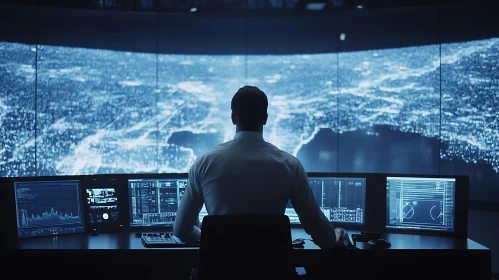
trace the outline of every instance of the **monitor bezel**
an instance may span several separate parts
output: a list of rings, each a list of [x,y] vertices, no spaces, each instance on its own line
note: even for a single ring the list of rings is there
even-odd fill
[[[86,213],[85,209],[85,205],[83,204],[83,200],[84,190],[82,176],[36,176],[31,177],[14,177],[10,179],[11,188],[13,191],[13,199],[15,218],[15,230],[17,239],[20,240],[28,239],[43,238],[58,236],[86,234],[87,224],[85,218]],[[51,182],[54,181],[77,181],[79,184],[79,192],[80,214],[82,218],[82,225],[83,229],[81,232],[69,233],[61,233],[50,235],[35,236],[23,237],[19,236],[18,213],[18,207],[16,189],[15,184],[21,182]]]
[[[127,206],[126,212],[127,224],[127,228],[131,231],[158,231],[173,230],[173,224],[169,225],[157,226],[141,226],[137,225],[132,226],[131,219],[131,204],[129,188],[129,180],[138,179],[157,179],[176,180],[183,179],[188,180],[188,173],[158,173],[152,174],[143,173],[139,174],[131,174],[126,176]]]
[[[382,226],[382,231],[388,233],[410,234],[419,235],[428,235],[435,236],[454,237],[467,238],[468,232],[467,226],[468,224],[468,206],[469,184],[469,176],[435,175],[413,174],[384,174],[384,187],[382,191],[383,195],[383,200],[378,203],[377,207],[379,210],[384,212]],[[454,231],[445,231],[422,229],[396,229],[387,227],[387,181],[387,177],[423,178],[436,179],[455,179],[455,194],[454,217]]]
[[[0,177],[0,182],[1,192],[0,199],[1,203],[0,208],[5,217],[4,223],[6,226],[2,229],[4,234],[3,243],[6,248],[16,243],[18,239],[17,224],[17,215],[15,198],[14,181],[17,177]]]
[[[365,204],[364,217],[364,224],[333,222],[330,223],[334,226],[337,226],[345,229],[356,230],[369,230],[373,228],[373,207],[372,203],[369,198],[373,189],[369,185],[376,185],[376,177],[372,177],[372,174],[362,173],[342,173],[320,172],[307,172],[307,176],[310,180],[310,178],[360,178],[365,179],[365,190],[366,188],[364,206]],[[303,227],[301,223],[297,224],[291,224],[291,227],[296,228],[301,228]]]

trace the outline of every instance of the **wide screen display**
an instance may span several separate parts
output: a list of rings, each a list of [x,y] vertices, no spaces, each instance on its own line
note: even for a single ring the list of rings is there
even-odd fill
[[[499,96],[499,38],[483,40],[448,44],[338,53],[282,55],[193,55],[142,53],[45,45],[32,45],[0,42],[0,176],[69,175],[106,173],[186,172],[197,157],[219,143],[232,139],[235,129],[230,120],[230,100],[237,89],[246,84],[258,86],[269,95],[269,122],[264,131],[265,140],[298,157],[309,172],[375,172],[425,174],[470,174],[470,199],[499,200],[499,192],[493,189],[499,183],[499,121],[497,111]]]
[[[386,229],[434,231],[445,231],[454,232],[455,206],[455,178],[428,178],[406,177],[387,177],[386,212]]]
[[[365,214],[366,210],[365,206],[366,194],[366,178],[345,178],[323,177],[309,177],[309,183],[310,187],[319,207],[329,221],[335,224],[339,223],[354,224],[364,225],[365,221]],[[290,200],[286,207],[285,213],[290,220],[290,224],[301,224],[298,215],[292,205]]]
[[[128,179],[128,187],[130,211],[130,227],[136,227],[167,226],[173,226],[180,201],[184,193],[187,183],[187,179]]]
[[[62,181],[37,181],[15,182],[14,184],[18,237],[25,238],[78,233],[84,232],[85,228],[80,193],[80,181],[60,180]]]

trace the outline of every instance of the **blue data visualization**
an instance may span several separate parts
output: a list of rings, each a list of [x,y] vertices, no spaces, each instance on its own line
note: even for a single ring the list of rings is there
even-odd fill
[[[386,228],[390,229],[411,230],[436,231],[443,231],[454,232],[455,194],[455,190],[456,182],[454,178],[420,178],[398,177],[387,177],[387,197],[386,203],[387,215]]]
[[[362,226],[365,222],[366,181],[366,178],[344,178],[322,177],[310,177],[309,184],[313,194],[321,210],[329,221],[333,223],[358,224]],[[299,218],[291,202],[288,202],[285,214],[289,217],[292,224],[301,224]]]
[[[187,183],[187,179],[129,179],[128,181],[130,216],[130,227],[145,227],[168,226],[172,226],[174,223],[179,203],[185,190]]]
[[[235,92],[246,84],[258,86],[267,93],[269,100],[269,120],[264,129],[264,139],[300,159],[307,172],[320,172],[470,175],[470,200],[499,200],[499,133],[499,121],[497,111],[499,96],[499,37],[473,41],[334,53],[269,55],[239,54],[216,55],[194,54],[145,53],[75,47],[0,42],[0,172],[0,176],[36,176],[129,173],[182,173],[187,171],[197,157],[219,144],[232,139],[236,130],[230,121],[230,101]]]
[[[36,182],[14,182],[16,204],[17,218],[18,237],[23,238],[85,232],[83,216],[80,197],[80,181],[38,181]]]
[[[86,200],[88,208],[88,212],[89,222],[93,224],[106,224],[115,223],[119,220],[118,198],[116,192],[114,188],[92,188],[85,190],[86,196]]]

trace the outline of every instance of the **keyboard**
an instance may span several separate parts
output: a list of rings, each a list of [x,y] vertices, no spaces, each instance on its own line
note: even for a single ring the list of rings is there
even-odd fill
[[[141,238],[142,245],[147,248],[164,248],[185,247],[198,247],[200,244],[187,244],[181,241],[171,233],[144,233]]]

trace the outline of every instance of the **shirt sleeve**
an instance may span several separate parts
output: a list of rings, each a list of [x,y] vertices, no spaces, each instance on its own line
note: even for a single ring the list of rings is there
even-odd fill
[[[290,198],[291,199],[291,203],[297,214],[301,223],[305,229],[306,233],[311,235],[313,242],[323,249],[332,248],[336,241],[336,234],[333,226],[323,213],[318,205],[313,193],[310,187],[307,175],[302,165],[297,159],[295,169],[295,179]]]
[[[195,163],[189,171],[188,182],[182,198],[179,204],[173,230],[175,235],[181,240],[186,243],[199,241],[201,233],[199,219],[198,217],[204,202],[202,192],[197,174],[196,165]]]

